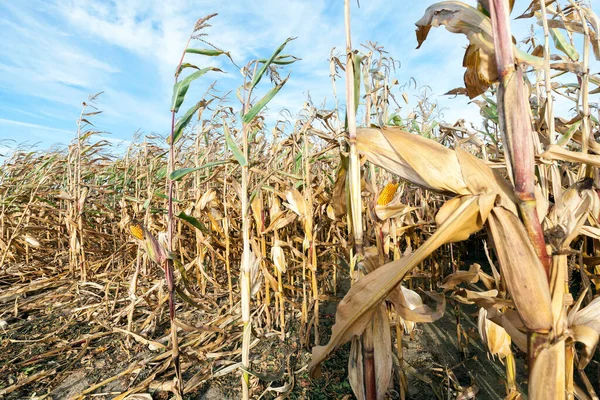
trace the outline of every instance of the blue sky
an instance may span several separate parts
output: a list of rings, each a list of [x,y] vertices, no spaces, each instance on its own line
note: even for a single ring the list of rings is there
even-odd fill
[[[214,12],[220,14],[211,21],[208,40],[230,52],[239,66],[252,59],[268,57],[287,37],[296,36],[285,51],[302,59],[290,67],[292,77],[270,105],[271,113],[287,108],[294,114],[300,109],[308,93],[316,104],[333,98],[330,79],[328,57],[333,46],[342,54],[345,44],[343,18],[343,1],[321,0],[202,1],[198,0],[163,1],[156,0],[78,1],[31,0],[19,1],[0,1],[0,143],[0,149],[25,142],[43,149],[55,144],[66,145],[74,137],[81,104],[91,94],[104,91],[96,106],[104,112],[93,120],[97,128],[107,133],[103,136],[113,142],[128,144],[136,131],[166,135],[170,126],[169,106],[173,81],[173,74],[189,32],[198,18]],[[449,98],[440,95],[462,84],[463,69],[461,63],[467,41],[464,36],[449,33],[443,28],[433,29],[421,49],[416,50],[415,23],[435,0],[408,1],[362,0],[360,9],[353,3],[352,28],[354,48],[368,40],[377,42],[402,64],[395,76],[402,83],[414,77],[419,85],[428,85],[444,109],[443,119],[452,123],[459,117],[475,122],[479,120],[477,106],[469,105],[466,98]],[[218,88],[226,93],[242,83],[241,75],[224,60],[214,59],[212,63],[227,69],[227,75],[212,75],[195,82],[199,90],[219,78]],[[514,34],[525,33],[532,21],[516,22]],[[343,98],[343,81],[339,82],[337,94]],[[237,100],[232,95],[231,104],[237,107]],[[198,64],[210,61],[196,57]],[[413,96],[409,106],[417,103]]]

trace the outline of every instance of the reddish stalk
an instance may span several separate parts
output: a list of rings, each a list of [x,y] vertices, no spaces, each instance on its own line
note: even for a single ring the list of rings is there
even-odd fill
[[[523,71],[515,65],[509,16],[510,12],[508,2],[504,0],[491,0],[490,5],[490,14],[491,18],[496,61],[500,83],[498,90],[498,103],[499,121],[505,144],[508,150],[507,159],[514,179],[515,193],[518,199],[518,204],[524,226],[549,279],[551,260],[547,253],[543,232],[536,209],[536,202],[534,192],[535,172],[533,134],[532,125],[529,113],[529,103],[525,95],[523,80]]]

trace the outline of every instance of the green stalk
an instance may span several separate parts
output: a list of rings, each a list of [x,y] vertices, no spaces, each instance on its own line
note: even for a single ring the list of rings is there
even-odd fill
[[[179,395],[183,395],[183,383],[180,364],[177,330],[175,323],[175,289],[173,271],[173,263],[171,259],[168,259],[163,263],[169,296],[169,311],[171,335],[172,347],[172,358],[176,373],[177,385],[176,389]],[[175,144],[174,136],[175,132],[176,110],[172,109],[171,131],[169,139],[169,154],[166,179],[167,183],[168,200],[167,227],[167,254],[171,254],[173,250],[173,202],[174,182],[170,177],[174,170],[175,158]],[[191,34],[186,43],[179,62],[174,79],[174,84],[177,85],[179,74],[187,49],[192,38]]]
[[[242,127],[243,149],[242,147],[243,156],[246,161],[245,165],[241,165],[242,174],[241,179],[242,233],[243,245],[243,249],[241,265],[242,274],[241,285],[241,296],[243,329],[242,348],[242,364],[243,368],[242,379],[243,400],[249,400],[249,375],[247,371],[250,370],[249,355],[249,349],[251,338],[251,316],[250,311],[251,293],[250,248],[250,225],[248,184],[249,178],[249,160],[248,137],[248,123],[243,122]],[[252,89],[246,90],[246,95],[243,107],[243,116],[248,113],[252,93]],[[256,74],[256,69],[259,63],[255,63],[254,74]],[[244,89],[246,86],[246,79],[244,82]]]

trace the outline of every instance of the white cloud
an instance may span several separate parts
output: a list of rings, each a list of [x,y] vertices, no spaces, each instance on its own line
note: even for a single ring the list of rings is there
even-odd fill
[[[0,118],[0,125],[10,125],[15,126],[35,129],[41,131],[59,133],[64,134],[68,134],[72,135],[74,133],[71,131],[50,127],[42,125],[13,120],[8,119]]]
[[[0,41],[0,94],[15,95],[40,101],[22,101],[29,104],[8,105],[0,99],[3,117],[14,120],[28,117],[44,126],[60,130],[77,119],[81,102],[91,93],[106,91],[97,102],[104,113],[93,120],[99,129],[113,132],[116,138],[130,138],[136,128],[166,134],[170,125],[169,106],[174,70],[190,32],[197,18],[216,11],[220,14],[210,21],[207,40],[230,52],[240,67],[250,59],[268,57],[287,37],[297,36],[296,40],[289,43],[284,52],[303,59],[285,68],[285,73],[292,71],[291,79],[268,106],[274,113],[286,108],[294,115],[298,113],[309,92],[314,103],[319,105],[326,98],[330,106],[333,102],[328,58],[333,46],[344,60],[345,44],[342,3],[325,0],[258,0],[236,1],[183,0],[175,2],[156,0],[122,0],[111,2],[95,0],[56,0],[47,2],[33,0],[21,4],[0,2],[0,34],[9,40]],[[463,35],[451,34],[443,28],[432,29],[421,49],[416,50],[415,23],[434,0],[408,0],[401,2],[371,0],[361,2],[360,9],[352,1],[352,39],[355,49],[368,40],[376,41],[402,64],[394,76],[402,83],[414,77],[419,85],[429,85],[432,90],[432,100],[437,100],[444,109],[444,118],[448,123],[460,118],[479,120],[479,109],[463,97],[452,99],[440,95],[462,84],[464,71],[461,62],[467,40]],[[209,75],[194,83],[188,95],[190,105],[200,97],[214,78],[219,80],[218,89],[222,92],[234,90],[242,84],[242,77],[224,57],[208,58],[191,55],[185,58],[201,66],[216,65],[228,71],[226,75]],[[515,30],[517,37],[526,35],[529,23],[517,22]],[[256,92],[257,99],[269,89],[268,80],[264,80]],[[343,77],[337,82],[338,100],[344,101]],[[239,106],[234,93],[230,96],[233,107]],[[205,47],[202,43],[194,42],[193,47]],[[408,108],[417,103],[412,96]]]

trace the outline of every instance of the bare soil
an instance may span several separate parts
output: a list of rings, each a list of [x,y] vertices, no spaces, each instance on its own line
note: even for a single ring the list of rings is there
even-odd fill
[[[125,331],[126,318],[115,321],[114,315],[125,308],[129,301],[114,301],[120,296],[110,291],[113,287],[101,282],[82,285],[64,276],[40,277],[30,282],[0,281],[0,320],[4,321],[0,331],[0,398],[11,399],[111,399],[125,393],[146,393],[154,399],[170,399],[174,374],[168,349],[168,311],[158,308],[156,326],[136,338]],[[420,324],[413,338],[405,337],[403,341],[407,375],[409,384],[407,399],[455,398],[465,393],[475,392],[477,399],[499,399],[505,396],[503,380],[504,368],[498,361],[490,360],[479,343],[471,309],[448,306],[446,315],[434,324]],[[346,374],[349,345],[343,346],[323,366],[323,376],[315,381],[309,378],[306,366],[310,358],[310,349],[302,345],[306,332],[300,332],[298,321],[289,321],[284,342],[277,332],[256,331],[253,336],[261,338],[252,349],[252,372],[261,378],[252,377],[253,395],[271,400],[280,395],[292,399],[354,399]],[[240,399],[238,370],[235,365],[239,360],[239,323],[233,322],[222,332],[180,331],[187,399]],[[191,310],[183,303],[179,315],[189,324],[229,316],[218,307],[210,311]],[[321,343],[328,341],[337,301],[328,301],[321,306]],[[136,321],[157,309],[158,298],[148,297],[147,303],[140,303]],[[463,342],[460,347],[457,340],[457,321],[461,324]],[[340,278],[339,293],[347,290],[348,282]],[[400,399],[399,392],[390,389],[388,399]],[[518,367],[519,376],[525,377],[522,363]],[[192,342],[198,340],[193,349],[184,345]]]

